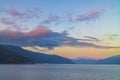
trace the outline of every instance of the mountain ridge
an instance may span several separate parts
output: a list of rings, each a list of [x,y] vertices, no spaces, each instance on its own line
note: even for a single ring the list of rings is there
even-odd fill
[[[16,54],[14,55],[19,55],[29,60],[30,61],[32,61],[34,63],[42,63],[57,64],[72,64],[75,62],[71,62],[73,61],[67,58],[62,57],[57,55],[51,55],[42,53],[38,53],[26,50],[25,50],[21,48],[16,46],[6,45],[0,45],[0,53],[3,54],[1,52],[3,48],[7,51],[8,54],[10,52],[12,56],[12,53]]]
[[[117,56],[114,56],[103,59],[96,61],[95,65],[96,64],[120,64],[120,55],[115,55]]]
[[[120,64],[120,55],[115,55],[117,56],[113,56],[102,59],[98,59],[86,58],[81,58],[71,59],[77,64]]]

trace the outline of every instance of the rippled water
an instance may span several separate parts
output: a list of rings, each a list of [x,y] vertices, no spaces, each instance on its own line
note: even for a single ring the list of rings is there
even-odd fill
[[[44,64],[38,65],[40,64],[37,64],[33,65],[0,65],[0,80],[120,80],[120,65],[88,65],[72,64]]]

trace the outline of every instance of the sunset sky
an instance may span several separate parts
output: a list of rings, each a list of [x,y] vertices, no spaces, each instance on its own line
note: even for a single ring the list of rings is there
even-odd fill
[[[98,58],[104,58],[116,55],[120,55],[120,0],[0,0],[0,44],[9,45],[7,44],[12,45],[19,46],[32,51],[45,53],[50,54],[54,54],[70,58],[83,57],[100,59]]]

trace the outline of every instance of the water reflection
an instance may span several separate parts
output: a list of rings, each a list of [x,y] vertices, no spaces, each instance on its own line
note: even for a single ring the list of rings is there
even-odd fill
[[[69,64],[65,64],[65,65],[63,64],[59,65],[53,64],[43,64],[41,65],[0,65],[0,80],[120,80],[120,66],[118,65],[85,65]]]

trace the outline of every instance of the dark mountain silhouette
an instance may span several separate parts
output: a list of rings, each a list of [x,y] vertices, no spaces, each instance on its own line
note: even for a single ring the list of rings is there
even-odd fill
[[[18,62],[23,63],[48,63],[63,64],[72,64],[75,62],[72,62],[72,60],[59,56],[55,55],[51,55],[40,53],[33,52],[25,50],[19,47],[8,45],[0,45],[0,63],[20,63]],[[14,62],[11,62],[12,61]]]
[[[0,46],[0,63],[3,64],[20,64],[33,63],[33,62],[23,56],[19,54],[17,54],[14,52],[9,50],[2,46]]]
[[[95,65],[96,64],[120,64],[120,55],[116,55],[118,56],[113,56],[108,58],[96,61]]]
[[[91,59],[87,58],[89,59],[84,58],[80,59],[75,59],[71,60],[60,56],[54,55],[50,55],[42,53],[30,52],[32,51],[25,50],[19,47],[8,45],[0,45],[0,64],[20,64],[35,63],[47,63],[51,64],[49,63],[53,64],[51,63],[56,64],[71,64],[75,63],[80,64],[120,64],[120,55],[116,56],[114,56],[104,59],[99,60],[93,59]]]

